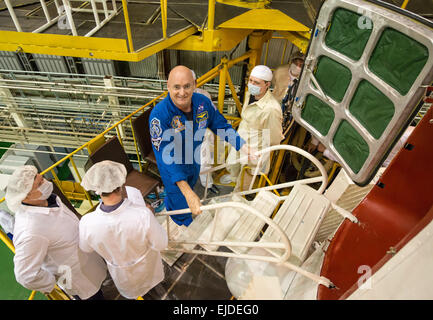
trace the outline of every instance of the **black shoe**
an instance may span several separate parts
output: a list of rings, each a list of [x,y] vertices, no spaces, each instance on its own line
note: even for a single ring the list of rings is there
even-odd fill
[[[249,195],[245,195],[245,198],[249,201],[250,201],[254,200],[255,196],[254,194],[247,194]]]
[[[220,191],[219,190],[215,185],[213,185],[209,188],[209,192],[210,191],[215,194],[219,194]]]

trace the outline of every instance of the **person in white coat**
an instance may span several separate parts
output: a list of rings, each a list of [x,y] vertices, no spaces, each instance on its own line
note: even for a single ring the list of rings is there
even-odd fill
[[[9,179],[5,198],[9,209],[15,213],[15,219],[13,243],[15,247],[14,266],[14,271],[17,282],[28,289],[48,293],[52,291],[57,283],[66,293],[78,299],[104,299],[100,288],[107,275],[106,263],[96,254],[83,253],[79,248],[79,220],[74,213],[63,204],[59,197],[52,193],[53,185],[39,174],[34,166],[26,165],[16,169]]]
[[[168,238],[165,230],[158,222],[151,211],[145,204],[143,199],[138,195],[139,191],[132,187],[124,187],[127,173],[123,164],[105,160],[93,165],[85,175],[81,183],[86,190],[93,191],[100,195],[102,201],[97,207],[95,211],[87,214],[80,220],[80,248],[86,252],[96,251],[107,263],[109,272],[120,294],[129,299],[134,299],[145,294],[164,279],[164,271],[160,251],[166,248],[168,243]]]
[[[280,105],[273,95],[270,90],[271,81],[273,76],[271,69],[263,65],[258,65],[253,68],[249,77],[248,88],[241,114],[242,119],[239,125],[238,134],[248,143],[250,147],[256,150],[260,150],[273,145],[278,145],[283,138],[282,123],[283,117]],[[243,166],[248,165],[251,169],[246,171],[244,175],[242,189],[244,190],[248,188],[257,163],[253,161],[241,163],[233,163],[238,159],[245,156],[241,152],[231,149],[226,160],[229,165],[227,169],[231,176],[231,181],[236,183],[235,192],[241,187],[242,173]],[[269,153],[263,156],[262,164],[259,172],[267,174],[270,168]],[[225,181],[228,178],[222,177]]]
[[[200,154],[201,171],[211,169],[214,161],[214,141],[215,137],[212,131],[207,127],[204,137],[203,141],[201,145]],[[208,175],[209,174],[205,173],[200,175],[200,179],[201,185],[206,189],[206,185],[212,193],[217,194],[219,193],[219,189],[214,183],[213,179],[212,174]],[[202,94],[212,101],[211,95],[205,90],[200,88],[195,88],[194,92]],[[196,85],[197,87],[197,78],[195,72],[191,70]],[[215,105],[212,103],[214,109],[216,109]]]

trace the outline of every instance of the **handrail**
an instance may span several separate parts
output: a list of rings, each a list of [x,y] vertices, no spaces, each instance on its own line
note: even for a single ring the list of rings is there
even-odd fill
[[[267,217],[262,214],[257,210],[245,204],[236,202],[226,202],[222,203],[212,204],[201,206],[202,211],[209,210],[217,209],[227,207],[236,208],[248,211],[266,222],[266,223],[277,231],[281,237],[284,246],[285,252],[282,256],[279,257],[277,262],[280,263],[286,261],[290,257],[291,251],[291,246],[290,241],[287,236],[281,228],[271,219]],[[156,215],[164,216],[175,215],[188,213],[192,212],[190,208],[176,210],[161,212]],[[246,246],[257,247],[257,245],[252,245],[248,242],[235,242],[231,243],[227,242],[224,242],[224,245],[242,247]],[[221,242],[211,241],[209,242],[199,242],[208,245],[221,245]],[[193,241],[183,241],[186,243],[196,243]],[[273,247],[281,248],[282,247],[277,245]],[[167,228],[169,228],[169,224],[167,224]],[[275,243],[271,243],[269,244],[275,245]]]
[[[160,0],[160,8],[162,23],[162,27],[163,39],[166,39],[167,37],[167,0]]]
[[[103,11],[97,9],[95,0],[90,0],[91,9],[82,8],[90,2],[80,1],[84,4],[77,8],[72,8],[70,2],[75,0],[62,0],[62,6],[60,6],[57,0],[54,0],[55,10],[58,14],[53,18],[51,17],[45,0],[39,0],[43,12],[46,20],[46,23],[33,30],[32,33],[39,33],[44,31],[54,24],[63,21],[60,19],[66,19],[66,26],[62,26],[61,28],[70,28],[73,36],[78,36],[74,21],[72,16],[72,12],[92,12],[94,16],[94,20],[96,25],[93,29],[86,33],[85,37],[90,37],[115,16],[119,13],[118,12],[115,0],[112,0],[112,9],[109,11],[106,3],[107,0],[101,0],[103,7]],[[13,5],[10,2],[10,0],[5,0],[8,11],[12,19],[17,32],[23,32],[21,25],[15,13]],[[98,13],[104,13],[104,19],[100,21]]]
[[[209,0],[208,3],[208,24],[207,29],[211,31],[212,30],[214,30],[215,9],[215,0]]]
[[[129,16],[127,5],[127,0],[122,0],[122,4],[124,15],[125,22],[125,26],[127,31],[127,35],[129,48],[129,52],[134,52],[134,49],[132,39],[131,29],[130,25]]]
[[[313,163],[318,168],[321,173],[321,176],[313,178],[298,180],[294,182],[289,182],[278,184],[271,186],[262,188],[252,189],[250,185],[250,190],[242,192],[236,194],[242,195],[254,193],[258,191],[263,189],[267,190],[271,190],[283,188],[297,184],[301,183],[304,184],[322,182],[321,187],[316,191],[319,193],[323,193],[327,185],[327,179],[328,175],[325,169],[319,160],[312,155],[306,151],[298,147],[290,145],[274,145],[276,146],[271,146],[258,151],[254,154],[260,157],[252,180],[252,184],[257,176],[260,168],[259,164],[264,154],[274,151],[279,150],[283,150],[292,151],[300,154],[305,157]],[[248,160],[248,156],[243,156],[230,163],[231,164],[227,163],[204,170],[199,173],[205,174],[223,169],[233,164],[245,162]]]
[[[36,292],[36,291],[33,290],[30,295],[28,299],[29,300],[33,300],[35,296]]]
[[[260,218],[271,227],[275,229],[279,234],[281,242],[268,242],[258,243],[254,241],[246,242],[220,241],[212,241],[213,236],[212,232],[210,241],[169,241],[169,246],[165,251],[173,251],[208,255],[251,260],[255,260],[274,263],[288,268],[316,282],[329,288],[335,287],[333,283],[327,278],[314,274],[303,269],[288,262],[292,250],[290,240],[278,224],[268,217],[263,215],[257,210],[245,204],[236,202],[226,202],[214,204],[206,205],[200,207],[202,211],[228,207],[241,209]],[[272,256],[268,256],[249,254],[241,254],[226,252],[198,250],[192,250],[181,248],[169,247],[174,244],[193,244],[223,246],[228,246],[272,249],[277,248],[284,249],[284,253],[279,257],[275,252]],[[175,215],[189,213],[192,211],[188,208],[184,209],[162,212],[156,215],[165,216]],[[169,225],[167,222],[167,234],[169,234]],[[214,228],[217,223],[215,221]],[[284,197],[279,198],[284,200]]]
[[[15,253],[15,249],[12,242],[6,234],[0,229],[0,239],[1,239],[3,243],[5,243],[8,248],[14,253]]]

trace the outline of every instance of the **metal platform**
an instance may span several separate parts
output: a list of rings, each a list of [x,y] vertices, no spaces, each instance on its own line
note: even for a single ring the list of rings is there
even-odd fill
[[[236,6],[236,0],[225,3],[215,2],[210,7],[208,0],[191,0],[187,2],[178,0],[157,1],[134,1],[96,0],[92,3],[76,0],[63,0],[64,7],[59,0],[44,1],[0,0],[0,50],[77,57],[84,57],[128,61],[140,61],[149,56],[164,49],[192,50],[209,52],[230,50],[238,44],[250,33],[257,29],[273,31],[308,31],[314,19],[314,11],[307,14],[306,7],[301,0],[287,2],[277,1],[265,9],[262,2],[239,2],[245,6]],[[266,19],[266,24],[258,25],[259,20],[262,24]],[[240,17],[242,24],[236,23]],[[262,13],[267,13],[264,19]],[[78,37],[72,40],[70,36]]]
[[[136,53],[188,30],[174,42],[178,42],[185,38],[208,28],[208,0],[167,0],[167,22],[166,39],[163,34],[163,16],[161,10],[160,1],[142,1],[135,0],[128,2],[128,12],[131,31],[131,45]],[[77,36],[87,36],[90,32],[93,38],[116,39],[128,40],[127,28],[122,1],[103,2],[108,11],[112,10],[115,3],[114,16],[105,22],[94,32],[96,16],[92,10],[90,2],[74,0],[70,2],[73,9],[72,16]],[[57,21],[53,22],[51,26],[35,33],[55,35],[74,35],[67,23],[66,15],[59,15],[59,8],[63,10],[57,1],[49,1],[44,9],[39,1],[33,0],[9,0],[14,12],[23,32],[33,32],[46,23],[46,12],[52,18],[59,16]],[[271,2],[267,9],[272,9],[282,14],[283,22],[289,17],[304,27],[305,31],[312,28],[314,23],[317,12],[321,5],[322,0],[295,0],[289,1],[277,0]],[[234,18],[240,17],[254,9],[221,3],[217,1],[215,6],[213,27],[218,28]],[[0,31],[17,31],[13,18],[7,8],[5,0],[0,0]],[[433,3],[429,1],[411,0],[408,5],[407,9],[428,18],[432,19]],[[252,14],[253,19],[247,19],[247,25],[242,28],[255,29],[263,29],[257,15]],[[96,6],[99,20],[104,21],[104,13],[99,1]],[[265,21],[270,29],[283,30],[273,21]],[[388,0],[387,2],[398,6],[402,5],[403,0]],[[255,1],[250,1],[245,6],[253,4]],[[167,42],[167,46],[173,44]]]
[[[160,1],[150,2],[131,1],[128,5],[128,10],[134,48],[138,50],[149,46],[163,39],[160,6]],[[193,26],[203,28],[207,20],[208,9],[206,0],[195,0],[187,1],[169,0],[167,16],[167,37],[172,36]],[[44,13],[39,1],[10,0],[13,6],[23,32],[31,32],[46,22]],[[93,35],[93,37],[104,38],[127,39],[127,34],[123,9],[118,9],[118,14]],[[73,12],[72,16],[79,36],[83,36],[95,27],[94,15],[90,12]],[[240,8],[216,3],[215,16],[215,22],[216,26],[249,10],[244,8]],[[0,0],[0,30],[16,31],[15,27],[4,2]],[[72,30],[64,27],[60,21],[40,33],[45,34],[72,35]],[[48,13],[54,17],[57,13],[57,9],[53,1],[47,4]],[[86,3],[83,8],[90,9],[90,3]],[[122,2],[116,1],[117,7],[121,8]],[[108,10],[112,9],[111,3],[107,3]],[[103,20],[103,14],[99,12],[99,18]]]

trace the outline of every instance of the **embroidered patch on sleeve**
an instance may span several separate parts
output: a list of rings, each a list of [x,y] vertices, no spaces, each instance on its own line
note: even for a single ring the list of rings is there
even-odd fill
[[[160,120],[156,118],[154,118],[151,120],[150,127],[150,131],[151,139],[152,143],[157,151],[159,151],[159,149],[162,139],[161,134],[162,136],[162,130]]]
[[[151,138],[152,143],[157,151],[159,151],[160,146],[162,139],[161,137],[157,138]]]

